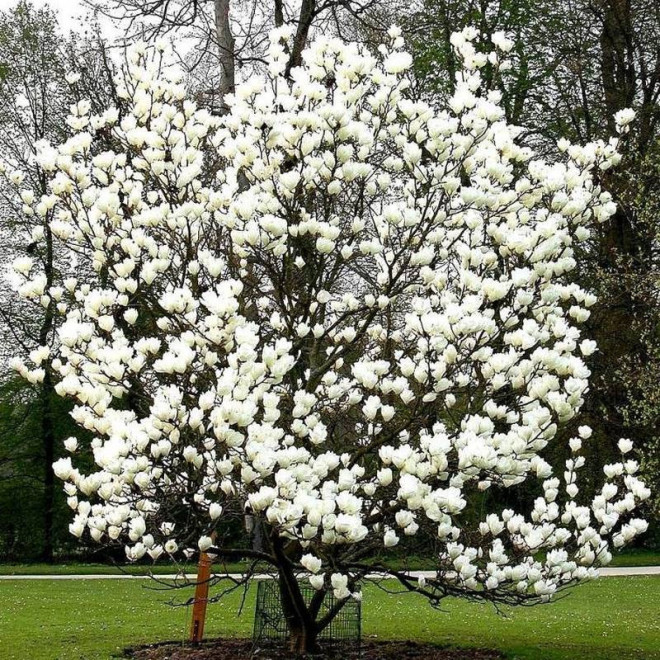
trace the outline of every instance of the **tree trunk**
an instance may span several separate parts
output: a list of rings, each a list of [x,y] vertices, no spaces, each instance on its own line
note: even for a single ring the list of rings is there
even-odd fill
[[[341,611],[347,601],[336,601],[325,615],[319,618],[319,613],[326,595],[325,589],[316,592],[312,598],[310,603],[306,604],[301,596],[304,606],[304,611],[302,617],[298,612],[293,599],[289,597],[290,588],[280,580],[280,591],[283,609],[288,622],[290,632],[289,645],[289,651],[296,654],[315,653],[320,651],[318,640],[320,633],[327,628]],[[297,581],[296,590],[300,593]]]
[[[315,623],[300,591],[295,574],[288,575],[286,569],[280,569],[279,578],[280,595],[283,612],[288,624],[289,633],[288,646],[290,652],[297,655],[318,652],[317,629]]]
[[[315,630],[307,630],[304,626],[297,628],[290,628],[290,632],[291,630],[288,647],[290,653],[297,655],[302,655],[312,653],[317,653],[321,650],[318,645],[317,636]]]
[[[55,444],[53,398],[55,394],[50,369],[47,365],[41,388],[41,436],[44,459],[44,489],[43,514],[44,540],[41,560],[48,563],[53,562],[53,538],[55,491],[55,479],[52,465],[55,459]],[[54,284],[54,257],[53,238],[50,230],[47,225],[45,229],[46,249],[44,264],[44,271],[47,281],[46,291]],[[54,304],[51,298],[46,308],[39,334],[39,344],[43,346],[47,345],[54,325]]]
[[[271,537],[272,548],[278,565],[278,580],[282,610],[287,622],[290,635],[288,641],[289,651],[295,655],[318,652],[318,631],[313,614],[305,601],[282,540],[274,532]]]
[[[302,54],[307,42],[309,31],[315,16],[316,8],[316,0],[302,0],[298,21],[298,25],[294,37],[290,55],[285,72],[285,77],[289,77],[292,69],[301,65],[302,61]]]
[[[220,99],[221,112],[224,114],[228,109],[224,99],[227,94],[232,94],[235,90],[235,41],[232,34],[229,17],[230,0],[215,0],[215,21],[221,71],[221,77],[218,92]]]
[[[41,432],[44,455],[43,528],[44,537],[41,558],[45,563],[53,563],[53,541],[55,488],[54,475],[52,466],[55,458],[55,441],[53,425],[52,399],[53,389],[50,374],[47,369],[42,386],[41,395],[42,401]]]
[[[597,293],[599,300],[586,327],[600,348],[590,361],[592,379],[584,410],[597,435],[607,440],[600,449],[606,462],[618,456],[616,444],[620,437],[642,437],[642,430],[631,426],[626,416],[635,388],[618,375],[630,359],[645,363],[645,346],[639,330],[641,323],[647,327],[654,322],[652,309],[636,290],[636,282],[643,282],[653,267],[652,245],[653,239],[637,215],[644,205],[631,197],[643,152],[636,152],[632,141],[625,144],[624,159],[619,167],[601,174],[601,184],[612,193],[618,207],[614,215],[598,229],[597,261],[589,257],[588,287]],[[615,130],[614,113],[632,105],[637,93],[638,77],[635,67],[635,33],[630,0],[599,0],[593,4],[600,12],[600,71],[603,96],[595,104],[594,118],[602,115],[608,131],[613,135]]]
[[[284,23],[283,4],[283,0],[275,0],[275,10],[274,8],[275,26],[278,27],[282,27]]]
[[[600,37],[601,53],[602,80],[609,131],[613,134],[615,128],[613,115],[617,111],[632,105],[635,97],[636,85],[632,29],[632,12],[630,0],[601,0],[603,15],[603,23]]]

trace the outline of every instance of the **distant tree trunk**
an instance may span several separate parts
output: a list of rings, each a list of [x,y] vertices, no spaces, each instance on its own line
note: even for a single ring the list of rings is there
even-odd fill
[[[274,11],[275,21],[275,27],[279,27],[283,26],[284,22],[283,5],[281,0],[275,0],[275,7]]]
[[[53,537],[55,496],[55,479],[52,465],[55,459],[55,442],[53,402],[55,395],[54,387],[49,368],[46,366],[44,379],[41,385],[41,433],[44,461],[43,525],[44,539],[41,559],[49,564],[53,561],[54,549]],[[44,257],[44,271],[47,283],[46,291],[53,285],[54,273],[53,236],[47,225],[45,231],[46,251]],[[48,344],[54,321],[53,301],[51,299],[46,308],[39,334],[39,344],[43,346]]]
[[[316,4],[315,0],[302,0],[296,32],[294,36],[291,52],[286,68],[285,74],[288,78],[292,69],[301,65],[302,61],[302,54],[308,39],[310,29],[316,13]]]
[[[601,73],[605,104],[605,112],[611,134],[615,131],[614,114],[620,110],[631,106],[634,100],[636,84],[632,32],[631,0],[600,0],[602,8],[601,55]],[[629,177],[620,178],[616,173],[605,177],[608,189],[612,191],[618,204],[617,211],[609,220],[601,236],[600,266],[613,274],[629,267],[632,260],[641,266],[645,263],[640,258],[639,250],[641,238],[635,230],[634,209],[628,207],[622,199]],[[630,343],[635,337],[621,337],[621,332],[632,327],[631,317],[634,313],[634,299],[624,284],[616,287],[611,298],[616,303],[608,310],[611,323],[604,323],[602,330],[609,334],[613,329],[619,340],[612,347],[625,354],[631,348]],[[611,357],[618,359],[620,354]]]
[[[617,204],[616,213],[599,229],[597,268],[592,274],[599,299],[588,326],[600,349],[591,362],[594,377],[585,409],[592,417],[591,424],[610,440],[612,452],[619,437],[634,435],[624,416],[631,390],[614,375],[621,364],[632,356],[640,356],[645,348],[640,340],[638,321],[648,315],[647,301],[640,301],[638,293],[631,288],[631,282],[653,267],[652,257],[648,252],[653,242],[637,218],[638,206],[630,200],[629,192],[631,172],[635,170],[634,160],[641,157],[631,145],[625,148],[622,166],[602,175],[603,187],[611,192]],[[635,68],[635,38],[632,26],[632,12],[630,0],[597,0],[594,5],[598,9],[600,18],[600,57],[601,83],[603,92],[602,111],[609,132],[613,134],[615,130],[614,114],[620,110],[632,106],[635,99],[637,75]]]
[[[221,71],[220,85],[218,91],[220,98],[220,105],[223,113],[227,112],[227,106],[224,99],[227,94],[232,94],[235,90],[235,41],[231,31],[229,18],[230,0],[215,0],[215,21]]]
[[[44,462],[43,525],[44,538],[41,559],[47,563],[52,563],[54,556],[54,541],[53,537],[54,523],[55,489],[54,475],[52,466],[55,459],[55,440],[52,405],[54,393],[52,379],[47,369],[41,391],[41,432],[43,448]]]
[[[614,133],[615,128],[613,115],[617,111],[631,106],[634,100],[636,87],[636,78],[634,60],[634,41],[632,33],[632,12],[630,0],[601,0],[602,9],[601,54],[602,80],[610,132]]]

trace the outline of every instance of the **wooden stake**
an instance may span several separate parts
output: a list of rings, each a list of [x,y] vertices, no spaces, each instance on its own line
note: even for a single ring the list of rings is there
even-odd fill
[[[211,573],[212,559],[206,552],[201,552],[198,564],[197,579],[190,636],[190,640],[193,644],[197,644],[201,642],[203,638],[204,629],[209,589],[209,584]]]

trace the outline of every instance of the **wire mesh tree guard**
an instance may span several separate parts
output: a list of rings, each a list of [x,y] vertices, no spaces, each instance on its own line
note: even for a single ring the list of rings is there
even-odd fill
[[[262,580],[258,582],[253,635],[253,650],[260,648],[282,644],[289,638],[291,631],[282,606],[279,585],[276,580]],[[361,639],[361,601],[350,598],[343,606],[333,619],[318,635],[318,639],[324,648],[349,646],[353,650],[359,647]],[[326,594],[320,609],[318,619],[322,619],[338,602],[331,591]],[[316,591],[309,584],[300,583],[300,591],[308,607]]]

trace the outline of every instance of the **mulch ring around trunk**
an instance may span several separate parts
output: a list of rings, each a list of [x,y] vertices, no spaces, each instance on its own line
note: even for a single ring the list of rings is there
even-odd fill
[[[324,653],[304,656],[310,660],[499,660],[504,657],[500,652],[483,649],[456,649],[409,641],[378,641],[367,639],[362,642],[358,650],[354,645],[328,650]],[[292,660],[291,652],[283,648],[258,649],[253,655],[251,640],[237,639],[213,639],[196,646],[184,645],[180,643],[166,643],[127,649],[125,657],[135,660]]]

